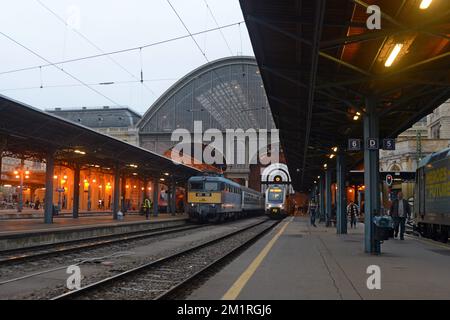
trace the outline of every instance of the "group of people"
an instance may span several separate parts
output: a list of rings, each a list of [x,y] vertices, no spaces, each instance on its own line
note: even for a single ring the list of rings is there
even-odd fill
[[[348,205],[346,209],[350,220],[350,227],[352,228],[356,228],[357,216],[358,218],[359,213],[359,209],[357,205],[353,202],[351,201]],[[311,200],[309,203],[308,208],[308,213],[310,216],[310,222],[312,226],[317,227],[316,223],[315,223],[317,215],[319,210],[319,206],[317,202],[315,200]]]
[[[394,225],[394,238],[400,238],[400,240],[404,240],[405,226],[406,222],[411,216],[411,208],[407,200],[403,199],[403,193],[398,191],[397,195],[397,199],[393,200],[390,207],[389,211],[389,215],[392,217]],[[352,201],[350,201],[346,208],[347,214],[349,218],[350,224],[350,228],[356,228],[358,218],[361,213],[359,207]],[[319,205],[313,198],[309,203],[308,209],[308,213],[310,216],[310,224],[315,227],[317,227],[315,223],[317,214],[319,210]]]

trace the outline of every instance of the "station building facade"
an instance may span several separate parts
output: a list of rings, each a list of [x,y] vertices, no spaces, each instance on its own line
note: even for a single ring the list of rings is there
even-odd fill
[[[437,108],[430,114],[420,120],[407,130],[399,135],[396,140],[396,149],[392,151],[380,150],[380,171],[398,173],[414,173],[420,160],[427,156],[450,146],[450,100]],[[389,200],[389,192],[395,192],[402,191],[406,198],[412,198],[414,194],[414,180],[410,179],[396,179],[390,188],[384,183],[383,193],[385,201]],[[415,175],[408,175],[412,177]]]
[[[104,106],[102,107],[84,107],[71,109],[61,108],[48,109],[47,112],[71,121],[85,126],[104,134],[109,135],[118,139],[137,146],[139,142],[136,126],[142,116],[128,107],[114,107]]]

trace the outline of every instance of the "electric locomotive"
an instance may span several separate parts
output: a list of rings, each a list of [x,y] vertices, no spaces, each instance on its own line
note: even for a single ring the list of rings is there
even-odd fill
[[[221,222],[230,219],[235,219],[257,213],[263,211],[264,207],[264,199],[261,193],[241,185],[220,175],[192,176],[188,181],[188,194],[187,198],[188,206],[188,213],[191,221],[200,222]]]

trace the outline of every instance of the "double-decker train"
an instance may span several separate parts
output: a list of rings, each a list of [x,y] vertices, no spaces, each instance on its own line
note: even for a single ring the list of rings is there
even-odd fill
[[[206,175],[204,176],[197,176],[191,177],[188,181],[188,194],[187,199],[188,207],[187,211],[191,220],[198,222],[221,222],[230,219],[234,219],[263,212],[264,208],[264,198],[263,194],[252,189],[242,186],[235,182],[218,175]]]
[[[288,185],[284,184],[272,184],[267,187],[265,198],[265,207],[266,215],[273,219],[279,219],[284,218],[287,214],[287,205],[286,200],[288,189]]]
[[[416,172],[416,180],[414,214],[414,221],[415,227],[423,236],[444,242],[448,241],[450,230],[450,147],[439,152],[431,154],[422,160]]]

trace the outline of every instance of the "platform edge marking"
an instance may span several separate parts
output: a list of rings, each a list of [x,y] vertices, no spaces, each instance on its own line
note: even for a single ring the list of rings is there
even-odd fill
[[[284,223],[283,227],[278,231],[264,248],[260,252],[247,268],[241,275],[234,283],[228,291],[223,295],[222,300],[235,300],[238,296],[247,283],[253,275],[259,266],[270,251],[273,246],[292,220],[292,219]]]

